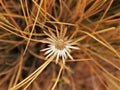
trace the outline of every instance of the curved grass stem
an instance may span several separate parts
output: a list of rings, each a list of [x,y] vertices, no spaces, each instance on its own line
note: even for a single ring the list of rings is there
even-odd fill
[[[51,90],[55,90],[55,88],[59,80],[61,74],[64,67],[64,65],[63,63],[60,69],[59,73],[55,82]]]
[[[9,89],[10,90],[16,90],[27,84],[27,85],[24,90],[38,77],[39,74],[40,76],[40,74],[49,64],[54,58],[55,56],[55,54],[52,56],[42,65],[30,75],[25,79],[16,85]]]

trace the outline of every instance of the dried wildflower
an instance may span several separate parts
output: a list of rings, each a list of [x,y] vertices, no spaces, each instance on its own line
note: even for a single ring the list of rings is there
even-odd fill
[[[65,58],[66,60],[68,56],[72,61],[73,59],[74,58],[70,55],[71,49],[78,49],[80,48],[76,47],[76,43],[74,43],[72,39],[68,38],[68,36],[65,36],[67,31],[67,28],[65,28],[65,29],[60,31],[60,33],[57,29],[56,32],[56,34],[52,33],[54,32],[49,30],[49,33],[48,33],[44,31],[45,35],[46,35],[49,37],[45,40],[43,40],[43,43],[47,43],[48,44],[48,48],[43,49],[40,51],[45,51],[46,59],[48,58],[55,53],[56,55],[56,64],[57,64],[59,59],[61,58],[63,62],[64,65],[65,63]]]

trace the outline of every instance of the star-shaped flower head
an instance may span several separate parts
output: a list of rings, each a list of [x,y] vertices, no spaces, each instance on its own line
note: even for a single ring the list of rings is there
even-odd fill
[[[56,64],[57,64],[59,59],[62,59],[64,65],[65,63],[65,59],[70,58],[72,61],[73,59],[73,58],[70,53],[71,53],[71,50],[74,49],[80,49],[75,45],[78,45],[74,42],[73,41],[73,40],[67,37],[69,36],[65,35],[67,34],[67,28],[64,29],[59,31],[57,30],[54,31],[56,32],[55,34],[52,30],[48,30],[48,32],[43,31],[45,32],[43,33],[49,37],[44,40],[43,39],[43,43],[47,43],[48,44],[48,48],[43,49],[40,51],[45,51],[46,59],[53,55],[54,54],[56,54]]]

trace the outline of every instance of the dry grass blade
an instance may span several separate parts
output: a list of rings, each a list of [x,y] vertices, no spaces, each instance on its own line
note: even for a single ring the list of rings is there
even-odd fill
[[[26,46],[24,53],[25,54],[29,44],[32,36],[33,31],[34,31],[37,20],[40,12],[41,6],[43,2],[43,0],[41,0],[39,5],[38,10],[34,23],[32,27],[32,30],[31,30],[29,38],[27,43]]]
[[[100,43],[104,46],[111,50],[112,51],[119,57],[120,57],[119,53],[112,47],[108,45],[94,36],[93,35],[89,33],[84,31],[80,31],[81,33],[85,33],[86,34]]]
[[[62,64],[62,65],[59,72],[54,84],[51,89],[51,90],[55,90],[55,88],[60,78],[60,76],[64,67],[64,64]]]
[[[25,88],[26,89],[38,77],[38,75],[40,75],[41,72],[48,66],[49,63],[53,60],[55,56],[55,54],[51,57],[42,65],[30,75],[25,79],[19,83],[8,90],[16,90],[27,84],[27,86]],[[27,83],[28,83],[28,84]]]

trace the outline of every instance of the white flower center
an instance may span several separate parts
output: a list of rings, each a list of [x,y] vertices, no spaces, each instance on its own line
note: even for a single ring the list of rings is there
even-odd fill
[[[55,48],[60,49],[58,50],[62,50],[66,47],[65,46],[64,40],[60,39],[56,41],[55,44]]]

